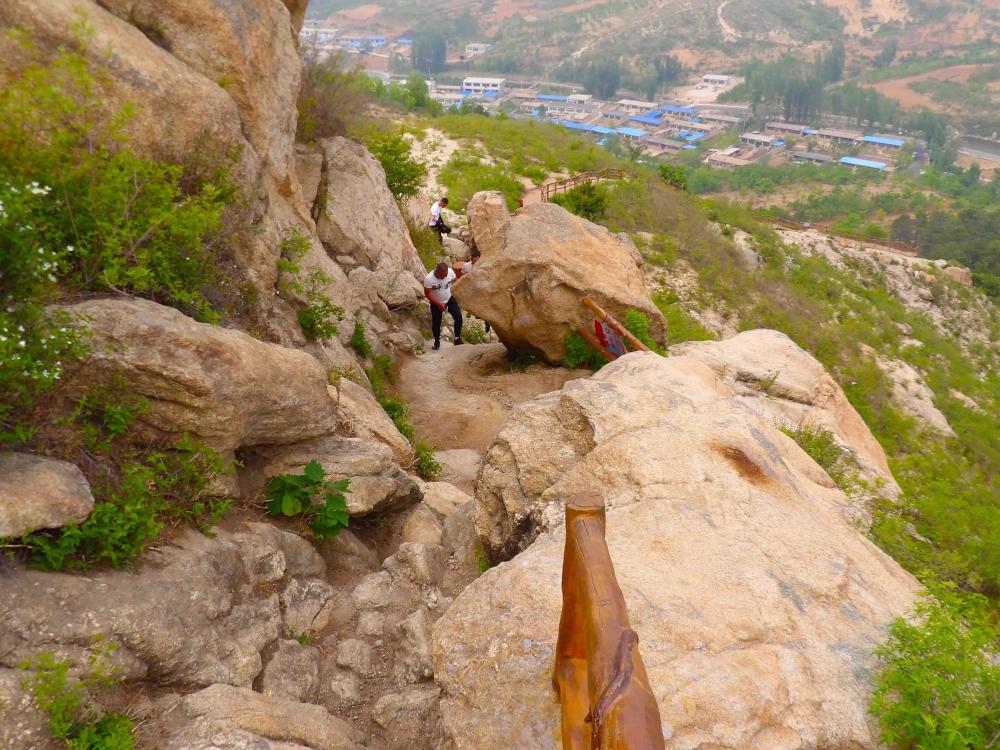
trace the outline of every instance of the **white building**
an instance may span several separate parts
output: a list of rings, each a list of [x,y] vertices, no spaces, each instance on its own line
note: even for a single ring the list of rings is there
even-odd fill
[[[463,79],[462,89],[466,91],[475,94],[488,94],[490,93],[499,94],[504,90],[505,78],[481,77],[467,77]]]
[[[617,102],[617,107],[621,110],[631,113],[637,113],[644,114],[657,109],[658,105],[654,102],[626,99],[622,99]]]
[[[716,74],[707,73],[702,76],[702,81],[703,83],[715,86],[724,85],[728,85],[732,78],[730,75]]]
[[[492,45],[485,43],[468,43],[463,50],[466,57],[472,57],[478,55],[484,54],[492,48]]]

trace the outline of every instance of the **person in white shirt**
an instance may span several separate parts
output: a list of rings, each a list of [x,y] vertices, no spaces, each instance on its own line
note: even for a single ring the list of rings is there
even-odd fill
[[[433,350],[440,350],[440,334],[444,311],[450,312],[454,322],[454,345],[460,345],[464,343],[461,338],[462,324],[462,313],[457,301],[452,297],[451,288],[458,276],[445,262],[439,262],[434,270],[427,275],[424,281],[425,295],[430,302],[432,316]]]
[[[448,206],[448,197],[443,197],[433,203],[431,207],[431,215],[428,224],[429,228],[438,233],[439,241],[443,246],[443,234],[451,234],[451,228],[445,224],[442,215],[442,209]]]

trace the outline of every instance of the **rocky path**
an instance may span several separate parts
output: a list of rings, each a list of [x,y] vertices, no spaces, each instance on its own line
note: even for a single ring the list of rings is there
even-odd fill
[[[458,348],[446,341],[438,352],[431,350],[401,363],[400,394],[409,406],[411,421],[420,437],[443,450],[471,449],[483,454],[498,433],[507,414],[513,406],[550,391],[558,389],[569,380],[590,375],[590,371],[555,368],[540,363],[518,368],[508,358],[503,344],[467,344]]]

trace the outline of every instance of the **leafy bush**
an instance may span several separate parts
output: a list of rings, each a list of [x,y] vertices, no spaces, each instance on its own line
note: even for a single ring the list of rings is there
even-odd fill
[[[440,171],[438,177],[439,181],[448,188],[450,206],[456,210],[463,210],[473,195],[477,192],[485,190],[495,190],[503,193],[508,209],[513,210],[517,208],[524,187],[518,178],[505,166],[488,164],[475,152],[464,150],[455,152]]]
[[[414,224],[407,216],[406,222],[410,238],[416,249],[424,267],[428,272],[434,269],[438,262],[444,258],[444,252],[441,241],[433,230],[426,226]]]
[[[482,320],[476,319],[468,319],[462,329],[463,339],[466,343],[475,344],[480,344],[485,342],[486,338],[485,326]]]
[[[561,206],[572,213],[594,222],[598,221],[605,216],[607,208],[607,188],[603,185],[591,183],[586,183],[564,193],[558,193],[551,198],[551,202]]]
[[[92,660],[90,673],[81,681],[69,678],[69,662],[55,657],[51,652],[45,652],[21,663],[19,668],[30,671],[30,676],[23,681],[22,687],[31,692],[42,712],[47,715],[49,728],[54,739],[63,740],[68,750],[133,750],[134,741],[131,735],[135,723],[122,714],[102,711],[90,701],[87,690],[112,684],[114,679],[102,669],[98,660]]]
[[[400,134],[385,134],[375,132],[368,136],[366,143],[369,150],[381,164],[385,172],[387,184],[396,199],[417,195],[426,172],[426,166],[412,157],[409,144]]]
[[[658,173],[665,183],[681,190],[688,190],[688,183],[686,170],[682,166],[664,162],[659,165],[657,169]]]
[[[336,321],[343,319],[344,310],[321,294],[311,296],[311,303],[297,312],[297,318],[304,335],[311,340],[320,340],[332,338],[338,331]]]
[[[5,254],[20,266],[31,253],[44,256],[49,282],[58,277],[63,285],[80,290],[128,292],[172,305],[207,321],[218,317],[205,294],[220,276],[214,234],[221,228],[223,211],[236,192],[224,174],[224,155],[218,154],[217,165],[186,173],[181,166],[139,157],[128,148],[123,129],[133,113],[128,105],[108,116],[95,73],[80,53],[65,51],[48,65],[33,65],[7,81],[0,91],[0,184],[5,205],[13,208],[12,216],[2,217]],[[19,299],[37,291],[36,264],[30,264],[14,278],[18,287],[4,292]],[[11,201],[12,191],[23,196],[26,189],[32,197]],[[206,141],[203,151],[213,151]]]
[[[47,570],[84,569],[104,562],[118,569],[134,560],[162,530],[165,520],[172,519],[208,528],[231,506],[228,499],[201,500],[213,477],[227,471],[218,455],[210,448],[186,437],[170,450],[153,452],[126,461],[121,467],[119,477],[107,477],[93,487],[96,501],[92,513],[85,521],[57,529],[36,531],[21,537],[17,545],[27,549],[32,565]]]
[[[584,338],[578,333],[573,332],[566,335],[565,340],[566,354],[563,360],[563,366],[570,368],[587,368],[596,372],[607,363],[607,359]]]
[[[856,483],[852,478],[855,473],[853,465],[846,450],[839,445],[831,431],[817,426],[803,424],[796,427],[781,426],[781,431],[793,439],[830,477],[839,488],[846,492],[852,491]]]
[[[305,466],[302,475],[280,474],[273,477],[267,483],[265,505],[270,515],[290,517],[301,516],[318,539],[333,538],[350,523],[344,493],[349,491],[349,479],[334,481],[325,480],[325,471],[317,461],[312,460]],[[324,498],[322,504],[314,502],[314,498],[320,495]]]
[[[631,333],[641,342],[652,351],[663,354],[663,350],[654,339],[650,331],[650,321],[648,317],[640,311],[630,308],[625,312],[623,323],[624,327]]]
[[[307,58],[303,64],[297,105],[298,115],[296,137],[300,142],[310,142],[330,137],[347,135],[359,126],[369,106],[367,94],[367,77],[359,64],[351,63],[347,54],[337,51],[321,60]]]
[[[923,748],[927,750],[950,750],[954,748],[989,748],[1000,735],[1000,664],[995,657],[1000,635],[985,598],[972,594],[963,594],[953,585],[931,585],[916,605],[912,619],[898,618],[892,623],[888,640],[876,652],[885,665],[877,679],[871,709],[881,727],[881,741],[889,746]]]
[[[364,358],[371,356],[372,352],[372,348],[365,335],[366,331],[365,326],[362,320],[357,318],[348,344],[355,350],[358,355]]]
[[[688,341],[714,340],[718,337],[712,332],[705,328],[686,311],[681,305],[678,297],[674,294],[665,290],[659,290],[652,295],[653,301],[664,316],[666,323],[668,344],[676,344]]]
[[[413,445],[416,457],[415,466],[419,475],[424,479],[428,481],[435,481],[440,475],[442,469],[441,465],[434,457],[435,449],[431,446],[427,444],[419,442]]]

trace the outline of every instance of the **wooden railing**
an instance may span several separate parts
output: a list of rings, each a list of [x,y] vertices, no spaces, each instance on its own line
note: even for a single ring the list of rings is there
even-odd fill
[[[638,636],[630,626],[623,595],[617,581],[605,538],[606,522],[604,500],[596,493],[581,493],[566,504],[566,539],[562,576],[563,605],[556,651],[553,685],[561,706],[562,750],[665,750],[659,712],[638,647]]]
[[[628,175],[624,170],[617,168],[607,168],[597,171],[580,173],[569,178],[548,183],[540,187],[541,202],[548,202],[554,194],[571,190],[583,184],[587,184],[610,179],[625,179]]]
[[[580,326],[578,332],[590,345],[604,356],[610,362],[625,353],[624,342],[628,342],[632,351],[649,351],[651,350],[629,331],[615,318],[589,297],[584,297],[582,303],[595,315],[595,319],[613,332],[601,335],[606,339],[615,334],[623,341],[617,342],[620,346],[599,339],[596,331],[586,326]]]
[[[815,229],[825,234],[884,247],[892,252],[916,258],[919,254],[919,247],[900,242],[881,238],[873,238],[862,235],[834,230],[827,227],[817,227],[766,214],[759,214],[760,218],[774,225],[792,229],[803,230]]]

